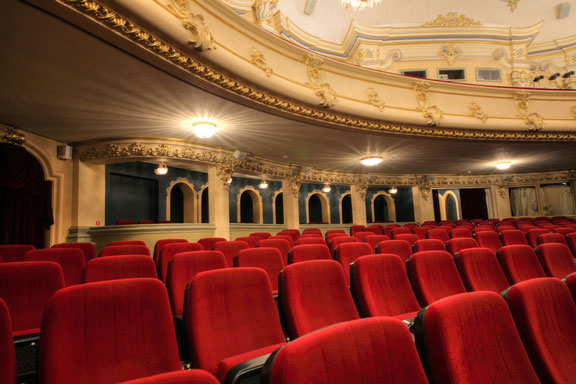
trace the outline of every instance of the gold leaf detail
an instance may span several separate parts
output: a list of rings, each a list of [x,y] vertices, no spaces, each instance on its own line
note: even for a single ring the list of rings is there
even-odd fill
[[[427,122],[428,125],[437,125],[443,120],[443,116],[442,112],[439,107],[435,105],[431,105],[429,101],[428,96],[430,85],[422,81],[414,83],[414,88],[416,92],[417,101],[418,105],[417,109],[419,110],[428,121]]]
[[[266,59],[264,55],[261,51],[254,47],[251,50],[251,63],[252,63],[259,68],[265,72],[267,77],[270,77],[273,72],[272,68],[266,65]]]
[[[506,2],[511,12],[514,12],[516,9],[519,2],[519,0],[501,0],[505,2]]]
[[[460,15],[456,12],[449,12],[446,16],[438,15],[436,19],[432,21],[424,23],[421,27],[471,27],[482,26],[481,23],[465,16],[466,15],[460,14]]]
[[[5,131],[5,135],[1,137],[1,142],[15,145],[20,146],[24,145],[25,140],[24,135],[18,132],[15,128],[6,126],[4,130]]]
[[[484,124],[488,118],[487,114],[483,112],[482,108],[476,103],[475,102],[471,102],[469,106],[472,113],[472,117],[482,120]]]
[[[385,103],[381,98],[379,94],[372,88],[368,88],[366,91],[368,96],[368,102],[372,105],[377,108],[382,112],[383,111],[385,107]]]
[[[441,53],[444,57],[449,65],[453,65],[455,61],[458,56],[462,55],[462,50],[454,45],[455,44],[450,44],[448,45],[443,47]]]
[[[336,94],[331,85],[323,81],[321,71],[323,64],[323,59],[315,55],[309,54],[306,58],[307,73],[309,82],[305,84],[315,90],[315,95],[321,98],[320,105],[324,107],[333,107],[338,101]]]
[[[544,121],[542,117],[539,113],[530,113],[528,110],[528,103],[531,93],[524,91],[519,91],[514,93],[514,99],[517,109],[519,113],[518,117],[524,119],[525,124],[528,125],[530,131],[538,131],[545,127]]]

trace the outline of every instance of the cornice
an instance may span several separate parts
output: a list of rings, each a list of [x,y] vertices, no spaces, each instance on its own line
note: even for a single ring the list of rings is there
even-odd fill
[[[236,95],[259,104],[302,119],[314,121],[327,125],[333,125],[389,134],[409,135],[461,139],[506,141],[576,141],[576,134],[569,132],[541,132],[479,130],[442,127],[430,127],[415,125],[407,125],[360,117],[335,112],[324,108],[312,107],[305,103],[295,101],[275,94],[235,78],[198,60],[203,56],[187,54],[155,36],[113,10],[94,0],[56,0],[72,8],[101,25],[118,33],[143,48],[167,60],[176,66],[199,78]],[[427,81],[426,83],[445,87],[446,83]],[[371,105],[365,100],[366,106]]]

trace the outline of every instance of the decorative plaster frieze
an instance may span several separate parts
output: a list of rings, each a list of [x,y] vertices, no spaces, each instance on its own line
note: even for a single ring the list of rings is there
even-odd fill
[[[208,27],[204,21],[204,17],[201,15],[193,13],[189,7],[189,3],[188,0],[168,0],[168,5],[165,1],[158,0],[154,0],[158,3],[162,5],[174,15],[178,17],[182,22],[184,28],[190,32],[191,36],[188,43],[196,49],[201,51],[215,48],[213,37]]]
[[[254,13],[257,24],[261,26],[266,23],[268,23],[273,10],[276,6],[279,0],[255,0],[253,6]]]
[[[232,157],[228,157],[221,163],[217,165],[216,174],[220,179],[224,186],[225,190],[229,191],[230,184],[230,180],[234,171],[235,167],[235,159]]]
[[[310,54],[306,56],[306,67],[308,79],[306,85],[312,88],[315,92],[316,96],[320,97],[321,100],[320,105],[323,107],[333,107],[338,101],[336,94],[331,85],[323,81],[321,72],[324,60],[316,55]]]
[[[483,25],[479,22],[474,20],[462,14],[459,15],[457,12],[449,12],[446,16],[438,15],[436,19],[432,21],[423,23],[422,27],[478,27]]]
[[[471,116],[480,120],[484,123],[485,123],[488,118],[488,116],[477,103],[473,102],[472,101],[469,105],[471,112]]]
[[[514,99],[516,107],[519,112],[519,117],[523,119],[526,125],[528,125],[530,131],[538,131],[544,128],[545,123],[542,117],[539,113],[530,113],[528,109],[528,103],[531,93],[526,91],[518,91],[514,93]]]
[[[576,105],[572,107],[571,110],[570,110],[574,120],[575,118],[576,120]]]
[[[0,142],[21,146],[25,143],[25,139],[23,134],[19,133],[16,129],[12,127],[4,126],[4,130],[5,132],[4,136],[1,137]]]
[[[448,44],[450,45],[443,46],[441,52],[441,54],[449,65],[453,65],[457,58],[457,57],[462,55],[462,50],[454,45],[455,44]]]
[[[428,98],[429,88],[430,90],[430,84],[429,84],[422,81],[414,83],[414,89],[416,93],[417,102],[418,104],[417,108],[423,115],[428,121],[427,122],[428,125],[436,125],[440,123],[443,119],[443,114],[439,107],[435,105],[431,105]]]
[[[254,47],[252,47],[250,53],[251,61],[255,66],[259,68],[265,72],[267,77],[270,77],[273,72],[272,68],[266,64],[266,59],[264,55],[261,51]]]
[[[505,2],[506,2],[511,12],[514,12],[518,6],[519,0],[501,0]]]
[[[372,88],[367,88],[366,92],[368,96],[368,102],[375,107],[381,112],[383,111],[385,107],[385,103],[381,98],[379,94]]]

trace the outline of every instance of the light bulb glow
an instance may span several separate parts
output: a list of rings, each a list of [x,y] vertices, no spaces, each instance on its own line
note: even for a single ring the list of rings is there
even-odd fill
[[[361,163],[366,166],[374,166],[379,164],[384,160],[380,157],[375,156],[371,156],[369,157],[365,157],[360,160]]]
[[[393,186],[388,192],[391,194],[396,194],[398,191],[397,187]]]
[[[327,193],[331,191],[331,188],[329,184],[325,184],[322,189],[323,192]]]
[[[510,168],[512,164],[512,162],[510,161],[501,161],[496,163],[495,162],[495,167],[500,170],[505,170]]]
[[[258,186],[260,189],[264,189],[268,188],[268,184],[266,180],[262,180],[259,184]]]
[[[158,175],[166,175],[168,172],[168,168],[164,162],[161,162],[158,166],[154,171],[155,174]]]
[[[217,127],[215,123],[211,122],[201,121],[203,122],[197,122],[192,124],[192,129],[195,135],[200,138],[208,138],[212,136],[215,132]]]
[[[368,7],[370,8],[378,5],[383,1],[381,0],[341,0],[342,5],[346,8],[349,8],[355,11],[360,11]]]

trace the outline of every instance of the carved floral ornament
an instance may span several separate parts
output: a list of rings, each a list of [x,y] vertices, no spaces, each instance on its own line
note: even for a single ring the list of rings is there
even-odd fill
[[[190,10],[188,0],[169,0],[169,4],[164,7],[168,10],[182,21],[184,28],[190,32],[191,36],[189,43],[196,49],[201,51],[215,48],[213,37],[208,27],[205,23],[202,15],[195,14]],[[158,0],[154,0],[157,2],[164,6],[164,4]]]
[[[432,21],[424,23],[421,27],[478,27],[483,25],[479,22],[474,20],[462,14],[459,15],[457,12],[449,12],[446,16],[438,15],[436,19]]]
[[[0,142],[21,146],[25,143],[25,139],[23,134],[19,133],[16,129],[12,127],[4,126],[4,130],[5,134],[1,137],[0,138]]]
[[[534,112],[530,113],[528,109],[528,103],[531,93],[524,91],[519,91],[514,93],[514,99],[520,118],[524,119],[525,124],[528,126],[530,131],[538,131],[545,127],[544,121],[542,117],[539,113]]]
[[[422,81],[414,83],[414,89],[416,93],[417,102],[418,104],[417,108],[423,115],[427,120],[427,125],[437,125],[443,120],[443,116],[442,112],[438,106],[431,104],[429,100],[428,95],[430,88],[429,84]]]
[[[514,12],[518,6],[519,0],[501,0],[505,2],[506,2],[511,12]]]
[[[455,44],[450,44],[443,47],[442,46],[441,54],[446,60],[446,61],[449,65],[453,65],[456,61],[457,57],[462,55],[462,50],[454,45]]]
[[[315,92],[316,96],[320,97],[321,100],[320,105],[323,107],[333,107],[338,101],[336,94],[331,85],[323,81],[321,72],[324,61],[323,59],[316,55],[308,54],[305,61],[307,71],[308,81],[306,85],[312,88]]]

